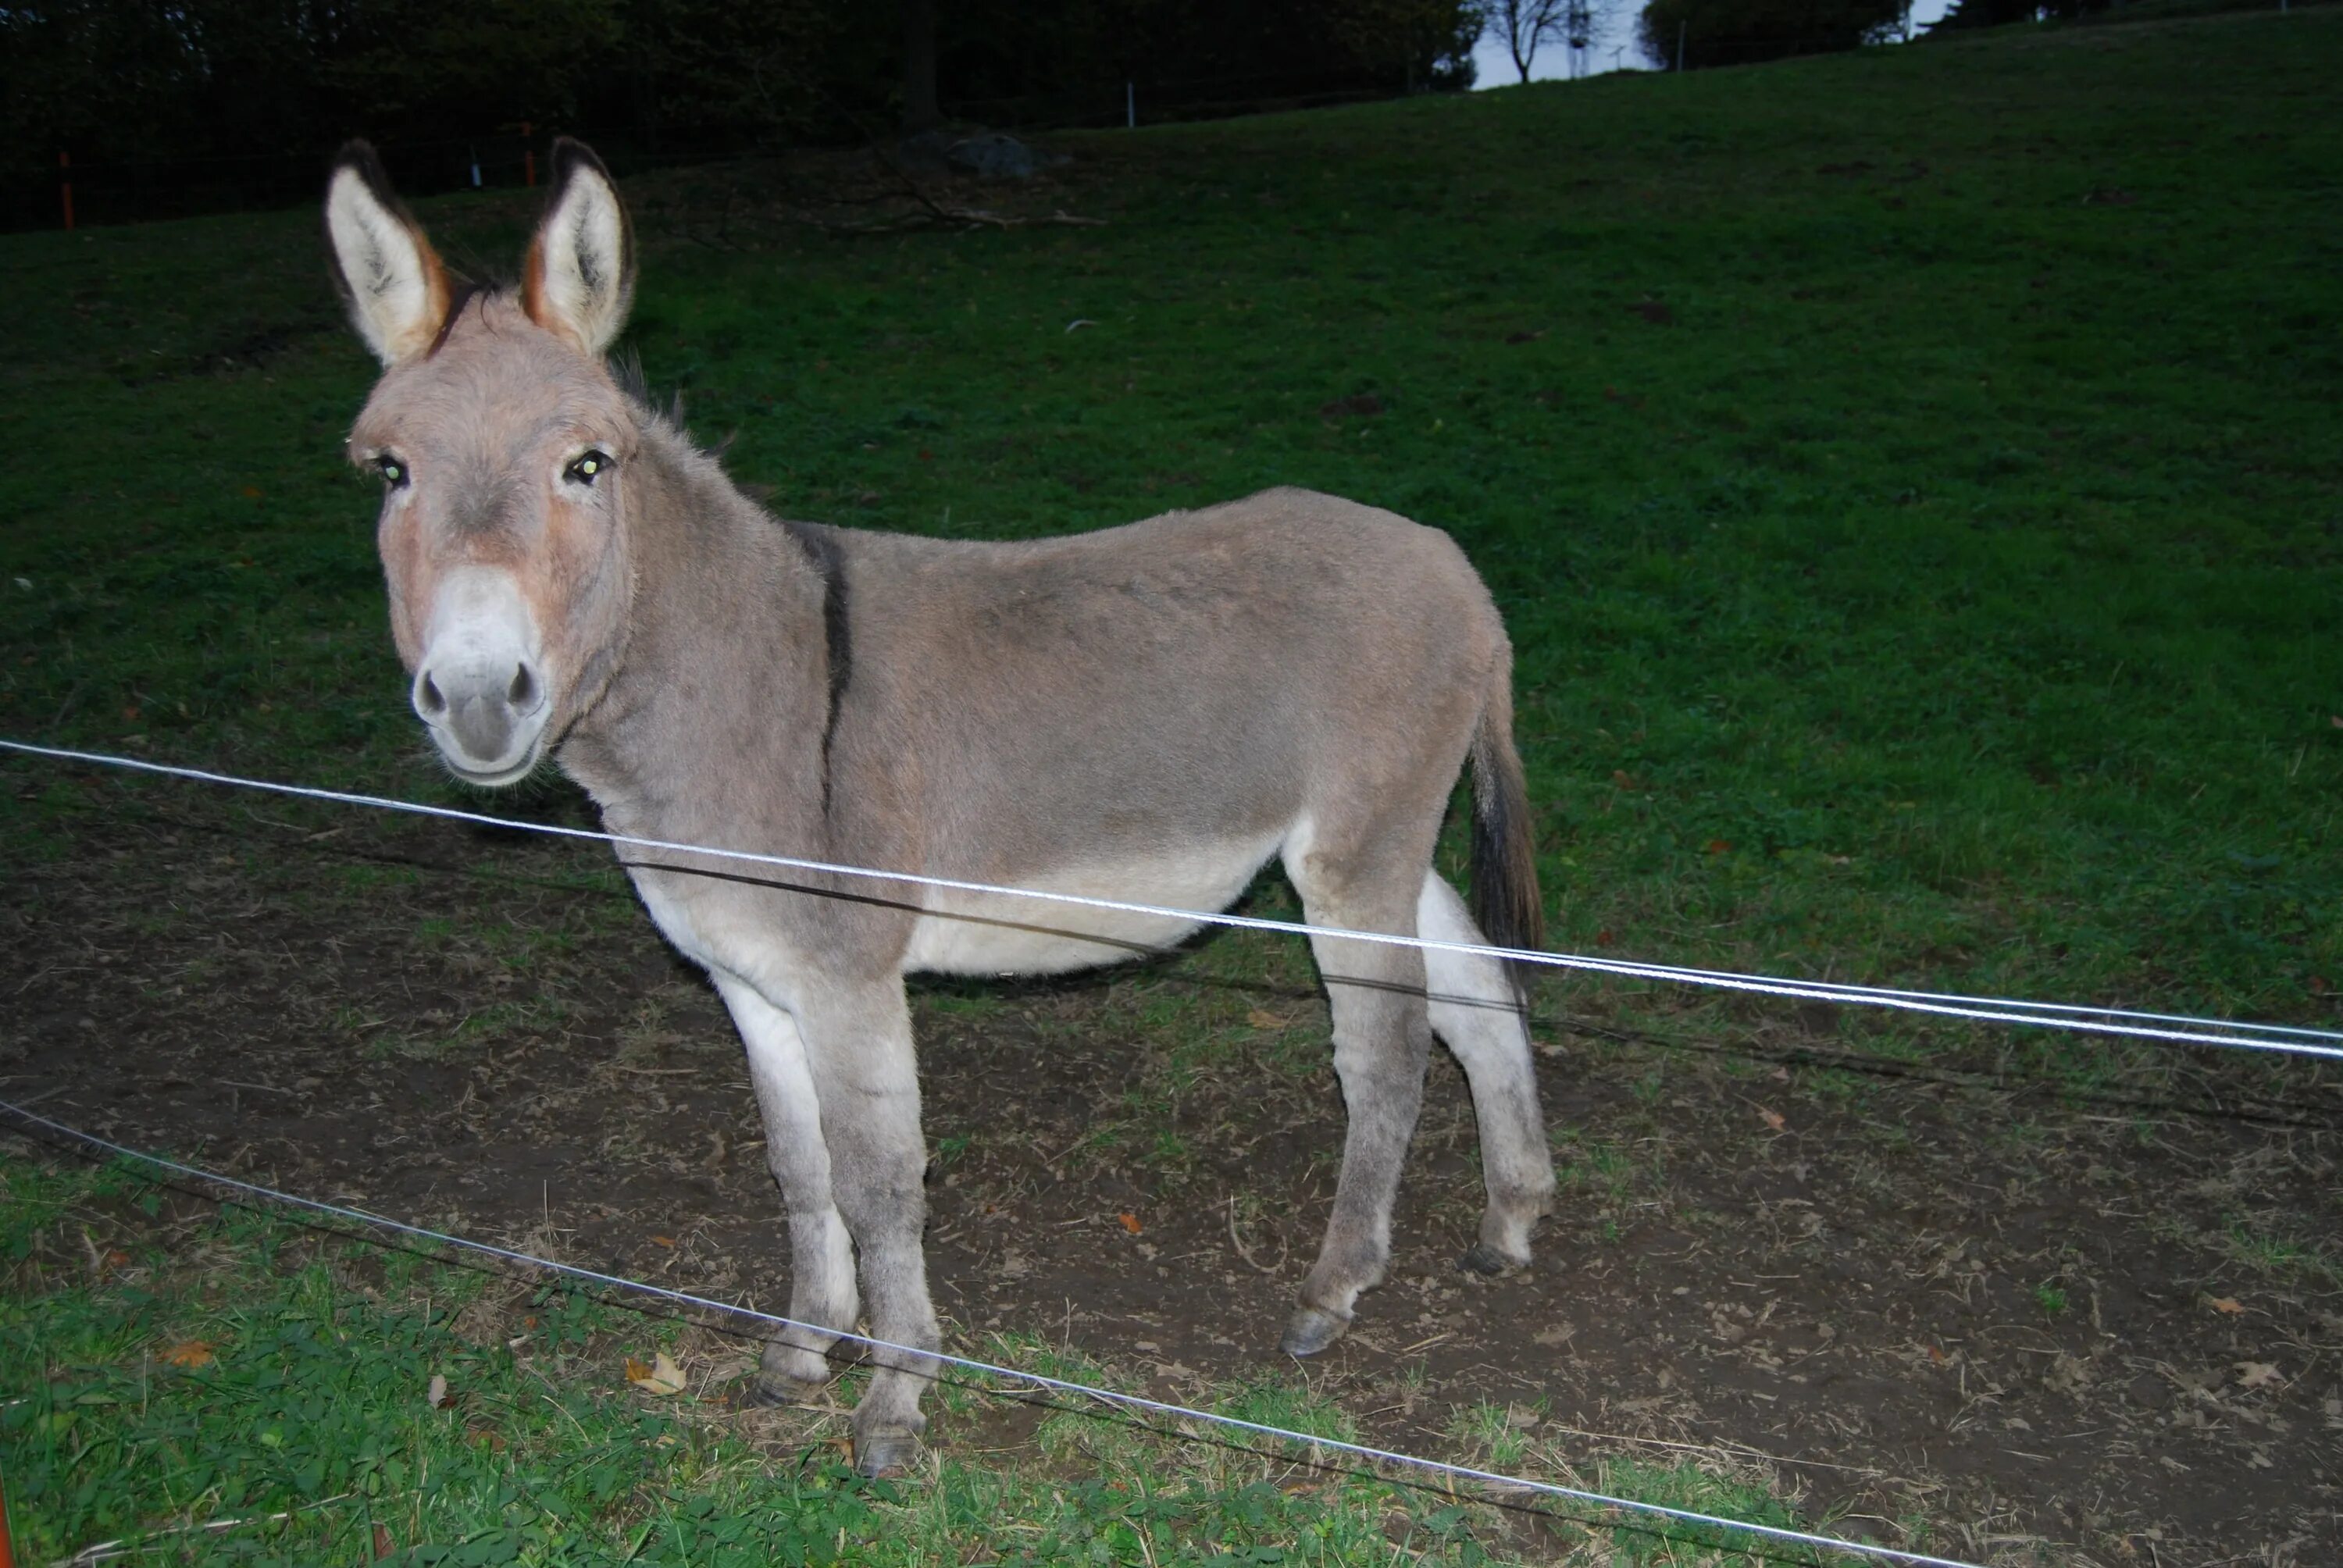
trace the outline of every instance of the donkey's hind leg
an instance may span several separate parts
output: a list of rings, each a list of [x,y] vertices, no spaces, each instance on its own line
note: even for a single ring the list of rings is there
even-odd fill
[[[1530,1042],[1519,996],[1502,961],[1483,956],[1424,950],[1431,1028],[1450,1048],[1465,1073],[1476,1111],[1487,1198],[1477,1242],[1463,1256],[1463,1266],[1488,1274],[1529,1262],[1531,1229],[1552,1207],[1556,1181],[1540,1109]],[[1417,935],[1431,940],[1487,945],[1457,891],[1435,871],[1427,871],[1417,911]]]
[[[1313,951],[1330,996],[1335,1065],[1345,1101],[1348,1123],[1337,1187],[1325,1238],[1281,1342],[1285,1352],[1299,1356],[1324,1350],[1348,1329],[1357,1294],[1382,1281],[1389,1258],[1391,1216],[1404,1159],[1420,1111],[1431,1040],[1422,953],[1415,949],[1321,936],[1312,938]],[[1384,890],[1345,884],[1319,855],[1287,855],[1288,873],[1302,895],[1306,917],[1312,925],[1404,934],[1411,930],[1418,891],[1413,879]]]
[[[741,980],[718,973],[713,979],[746,1044],[751,1080],[762,1116],[768,1162],[784,1194],[792,1246],[792,1292],[789,1315],[794,1322],[827,1329],[851,1330],[859,1310],[854,1257],[849,1233],[833,1201],[830,1156],[822,1137],[817,1096],[802,1040],[794,1019]],[[824,1353],[837,1342],[834,1334],[793,1327],[783,1331],[765,1348],[757,1387],[759,1397],[780,1403],[803,1397],[830,1375]]]

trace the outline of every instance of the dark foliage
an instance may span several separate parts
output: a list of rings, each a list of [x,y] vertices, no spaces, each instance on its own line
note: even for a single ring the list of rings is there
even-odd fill
[[[1909,11],[1908,0],[1650,0],[1638,17],[1637,41],[1645,57],[1657,67],[1694,69],[1853,49],[1900,29]]]
[[[1926,29],[1927,34],[1967,30],[2047,19],[2069,19],[2109,10],[2111,0],[1956,0],[1950,9]]]
[[[37,0],[0,5],[0,165],[17,222],[52,220],[58,153],[70,152],[77,180],[121,196],[125,180],[138,182],[134,216],[306,196],[340,139],[365,135],[395,152],[404,186],[419,192],[468,181],[478,163],[502,179],[518,174],[523,149],[558,129],[592,135],[618,164],[810,141],[857,142],[892,133],[921,106],[906,102],[907,17],[928,15],[937,106],[947,120],[1011,127],[1120,123],[1131,100],[1148,121],[1469,85],[1480,12],[1471,0],[976,0],[948,5],[815,0]]]

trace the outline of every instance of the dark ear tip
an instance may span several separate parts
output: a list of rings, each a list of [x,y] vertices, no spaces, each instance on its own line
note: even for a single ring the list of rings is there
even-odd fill
[[[599,176],[606,183],[615,184],[606,166],[587,144],[566,135],[555,137],[551,150],[553,177],[549,183],[557,194],[579,168],[588,169]]]
[[[378,198],[389,203],[396,199],[387,174],[371,143],[362,138],[354,138],[343,144],[334,157],[329,180],[346,170],[356,174]]]

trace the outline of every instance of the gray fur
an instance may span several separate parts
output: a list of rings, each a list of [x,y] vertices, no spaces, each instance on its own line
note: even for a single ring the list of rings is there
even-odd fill
[[[476,779],[501,769],[444,719],[450,703],[508,704],[500,751],[553,756],[623,834],[1187,907],[1232,899],[1268,859],[1279,858],[1316,924],[1476,940],[1463,901],[1430,869],[1433,843],[1459,769],[1475,764],[1477,904],[1509,942],[1534,942],[1539,917],[1526,801],[1510,734],[1510,648],[1489,594],[1449,538],[1378,509],[1291,488],[1092,534],[1014,544],[960,543],[777,522],[578,345],[587,327],[538,317],[576,290],[558,279],[478,299],[453,323],[389,321],[377,337],[437,347],[393,361],[351,434],[354,460],[395,457],[410,483],[387,495],[380,531],[397,642],[420,691],[438,670],[461,688],[417,704],[452,767]],[[1179,940],[1180,925],[809,877],[782,888],[703,856],[655,852],[628,867],[661,930],[712,976],[742,1033],[793,1240],[794,1318],[848,1330],[866,1302],[873,1334],[921,1351],[940,1345],[921,1256],[924,1156],[905,972],[1075,969]],[[1435,1028],[1465,1066],[1481,1121],[1489,1201],[1471,1262],[1518,1265],[1554,1186],[1516,992],[1494,961],[1318,938],[1349,1124],[1332,1215],[1284,1342],[1297,1354],[1331,1343],[1387,1265],[1391,1211]],[[910,1455],[930,1362],[890,1352],[854,1416],[860,1462],[886,1470]],[[761,1382],[780,1393],[824,1375],[829,1335],[792,1332],[770,1347]],[[589,483],[578,474],[580,451],[608,456]]]

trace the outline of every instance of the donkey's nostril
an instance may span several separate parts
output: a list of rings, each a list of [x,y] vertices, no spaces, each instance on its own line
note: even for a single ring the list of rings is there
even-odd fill
[[[535,706],[538,690],[538,682],[531,669],[526,663],[522,663],[518,668],[508,691],[508,701],[517,709],[526,709]]]
[[[437,718],[447,712],[447,701],[427,672],[418,683],[417,689],[417,701],[419,709],[427,718]]]

